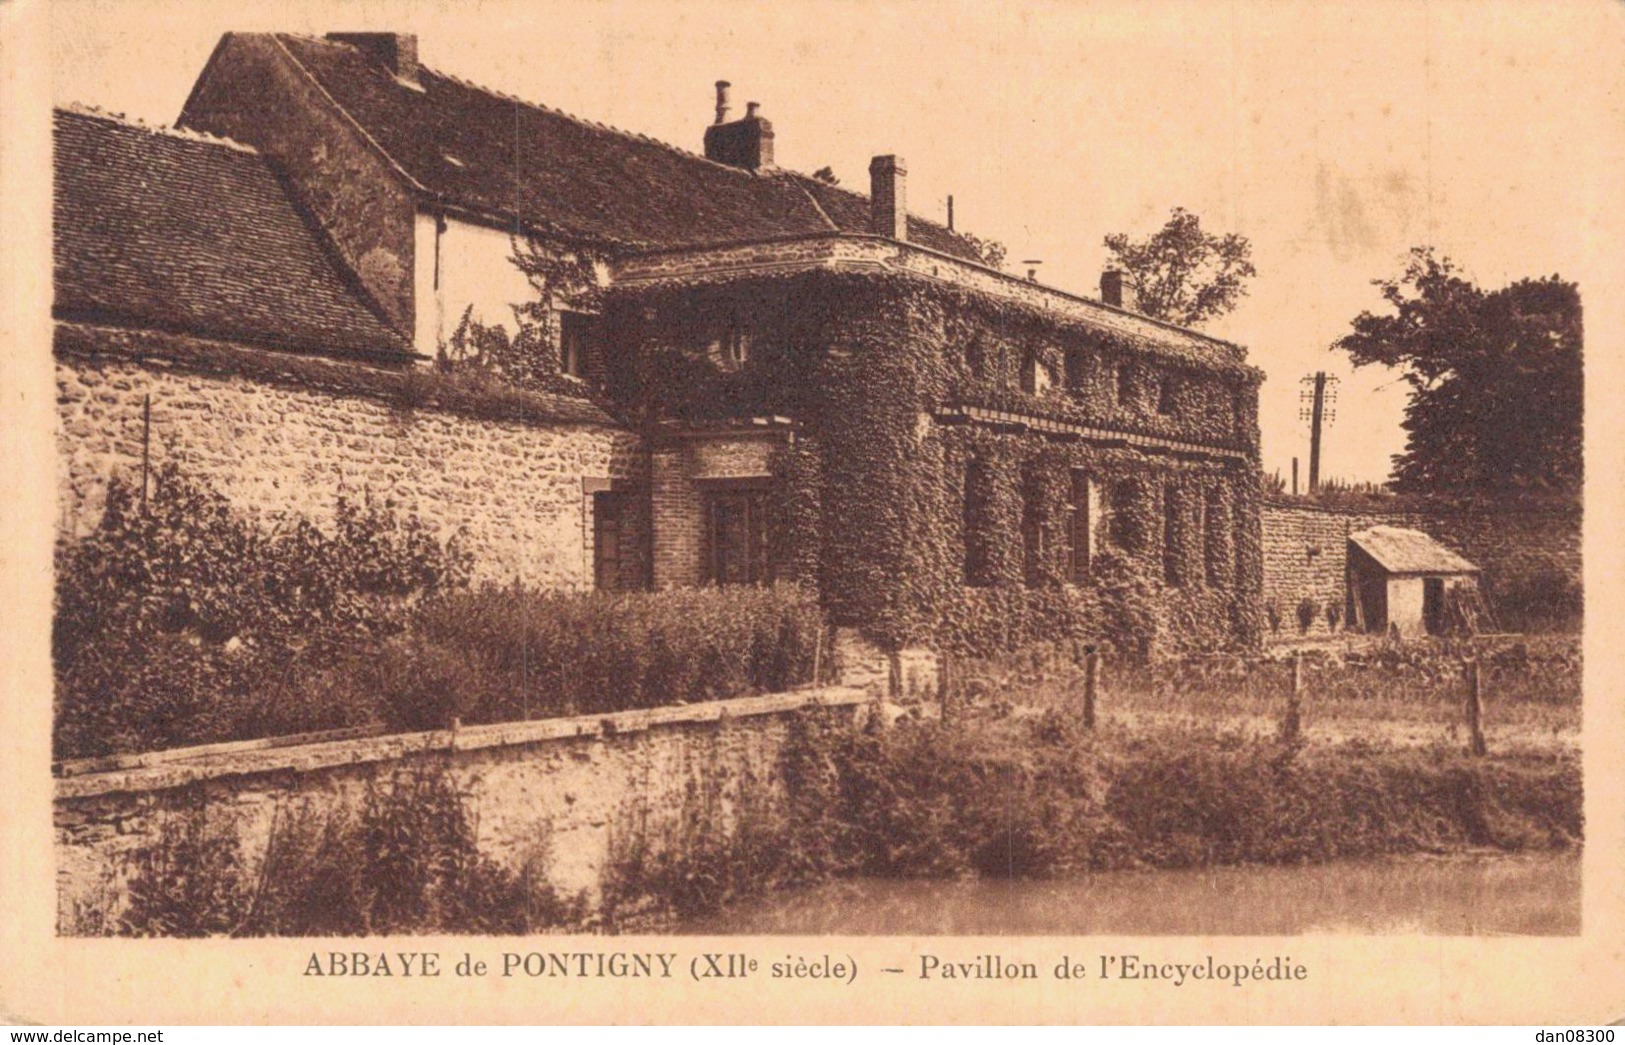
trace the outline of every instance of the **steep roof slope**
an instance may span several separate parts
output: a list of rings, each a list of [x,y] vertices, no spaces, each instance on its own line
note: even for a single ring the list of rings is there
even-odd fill
[[[354,47],[329,40],[283,35],[277,41],[394,164],[424,191],[471,210],[518,219],[538,230],[635,249],[701,246],[830,231],[868,231],[867,198],[784,170],[754,173],[720,164],[649,138],[620,131],[424,69],[418,75],[421,91],[404,85]],[[972,246],[942,227],[911,216],[910,234],[919,244],[974,260]]]
[[[380,320],[348,283],[260,155],[246,146],[193,134],[137,126],[105,114],[60,108],[54,115],[54,305],[58,315],[92,317],[216,337],[330,352],[405,355],[410,347]]]

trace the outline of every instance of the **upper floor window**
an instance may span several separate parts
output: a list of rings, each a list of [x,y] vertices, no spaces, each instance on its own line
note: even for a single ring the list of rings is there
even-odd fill
[[[1088,379],[1088,355],[1081,351],[1071,351],[1066,353],[1065,360],[1065,384],[1067,389],[1075,391],[1084,388]]]
[[[965,354],[967,368],[969,372],[969,376],[975,379],[983,379],[989,377],[989,368],[988,349],[981,334],[972,336],[966,345]]]
[[[1052,384],[1052,380],[1049,370],[1040,359],[1036,352],[1029,352],[1023,358],[1020,377],[1022,391],[1032,395],[1043,396]]]
[[[560,315],[560,371],[572,377],[582,378],[586,377],[596,329],[597,317],[586,313],[563,311]]]
[[[1116,369],[1116,395],[1119,405],[1127,407],[1133,405],[1135,399],[1136,381],[1136,376],[1133,366],[1127,363],[1120,363]]]
[[[1172,376],[1164,375],[1159,379],[1157,387],[1157,410],[1160,415],[1171,415],[1176,412],[1177,398],[1177,379]]]
[[[730,370],[739,368],[749,361],[751,350],[751,334],[747,326],[736,317],[730,317],[711,345],[712,356],[718,365]]]

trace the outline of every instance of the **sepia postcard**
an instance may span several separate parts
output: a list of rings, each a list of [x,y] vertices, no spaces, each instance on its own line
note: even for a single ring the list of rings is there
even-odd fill
[[[1625,9],[1616,4],[819,0],[211,4],[176,0],[17,0],[0,8],[5,406],[2,1017],[12,1023],[1368,1023],[1598,1025],[1625,1018],[1625,703],[1621,702],[1619,409],[1625,186]]]

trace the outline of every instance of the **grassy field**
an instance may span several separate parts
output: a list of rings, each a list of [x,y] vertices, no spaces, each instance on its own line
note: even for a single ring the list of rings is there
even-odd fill
[[[1303,651],[1300,657],[1300,712],[1304,740],[1312,745],[1362,739],[1417,745],[1465,742],[1466,659],[1479,662],[1484,730],[1490,743],[1508,747],[1571,747],[1577,744],[1581,712],[1581,669],[1577,636],[1541,636],[1526,638],[1484,638],[1461,644],[1432,640],[1402,644],[1353,642]],[[1266,657],[1209,655],[1140,666],[1103,656],[1096,715],[1103,728],[1147,729],[1165,726],[1226,727],[1259,737],[1277,733],[1286,712],[1292,677],[1292,650],[1280,650]],[[952,695],[970,715],[1023,717],[1048,711],[1081,715],[1084,673],[1068,648],[1040,647],[1004,658],[956,664]]]

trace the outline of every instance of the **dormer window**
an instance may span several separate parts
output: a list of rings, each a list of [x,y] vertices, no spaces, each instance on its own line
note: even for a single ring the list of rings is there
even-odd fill
[[[596,316],[580,312],[564,311],[560,313],[560,370],[564,375],[585,379],[587,372],[596,326]]]

